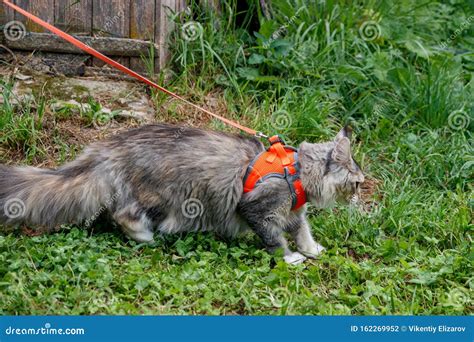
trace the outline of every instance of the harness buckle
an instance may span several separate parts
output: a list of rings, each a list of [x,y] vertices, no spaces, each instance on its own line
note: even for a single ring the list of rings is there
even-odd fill
[[[275,135],[269,138],[268,139],[271,145],[273,145],[277,143],[282,143],[280,144],[285,145],[285,143],[282,138],[278,135]]]
[[[256,131],[255,137],[259,138],[263,138],[267,139],[269,137],[263,133],[259,131],[257,133]]]

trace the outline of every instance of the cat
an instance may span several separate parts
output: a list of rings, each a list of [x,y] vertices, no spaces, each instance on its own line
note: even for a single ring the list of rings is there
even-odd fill
[[[166,124],[155,124],[132,129],[91,145],[75,160],[57,169],[42,169],[31,167],[13,167],[0,165],[0,224],[10,226],[23,224],[53,229],[63,224],[91,224],[102,212],[107,212],[128,237],[139,242],[152,242],[156,231],[163,233],[174,233],[194,231],[209,231],[232,237],[250,228],[259,236],[269,251],[283,249],[284,261],[294,264],[302,262],[308,257],[315,258],[325,249],[312,238],[310,225],[306,217],[306,205],[295,211],[291,210],[291,195],[287,181],[276,178],[269,178],[247,193],[243,194],[243,178],[250,162],[266,148],[257,138]],[[350,129],[344,127],[332,141],[316,144],[304,142],[298,148],[301,181],[308,200],[319,208],[325,208],[338,201],[347,202],[357,191],[364,178],[363,172],[351,156]],[[298,251],[294,252],[289,249],[285,234],[289,234],[295,241]]]

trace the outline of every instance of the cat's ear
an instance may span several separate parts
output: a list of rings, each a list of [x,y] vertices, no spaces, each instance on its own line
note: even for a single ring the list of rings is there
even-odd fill
[[[342,129],[339,132],[336,136],[335,140],[336,142],[344,138],[348,138],[350,140],[352,136],[352,129],[351,127],[347,125]]]
[[[331,155],[332,160],[333,160],[341,165],[346,165],[350,164],[351,158],[350,142],[348,138],[349,137],[343,137],[337,141]]]

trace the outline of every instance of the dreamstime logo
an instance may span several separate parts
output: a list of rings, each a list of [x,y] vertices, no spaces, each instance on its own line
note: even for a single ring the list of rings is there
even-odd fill
[[[289,113],[283,110],[280,110],[275,112],[271,115],[270,122],[273,128],[278,129],[276,130],[281,130],[290,128],[292,124],[292,118]]]
[[[115,17],[107,17],[106,21],[105,19],[105,24],[103,28],[104,29],[99,30],[99,32],[94,36],[97,37],[102,37],[111,31],[113,28],[121,18],[121,16],[117,15],[113,16]]]
[[[469,18],[462,23],[461,24],[459,28],[455,30],[453,34],[451,34],[449,38],[445,41],[444,41],[439,44],[439,48],[444,49],[446,49],[451,42],[459,35],[465,30],[469,27],[474,20],[474,16],[470,16]]]
[[[268,226],[276,221],[278,217],[277,214],[273,213],[271,213],[265,217],[263,221],[263,227],[268,227]]]
[[[268,297],[274,307],[279,308],[285,307],[290,302],[292,297],[291,293],[287,288],[281,287],[277,287],[271,292],[269,292]]]
[[[84,225],[86,228],[90,228],[97,218],[105,212],[111,207],[113,203],[115,203],[117,199],[121,197],[121,193],[116,193],[116,194],[112,196],[105,201],[105,204],[100,207],[97,212],[94,213],[91,217],[86,220]]]
[[[359,29],[359,33],[363,40],[367,41],[371,41],[375,40],[380,37],[381,31],[380,27],[378,23],[372,20],[371,21],[367,21],[363,22]]]
[[[187,218],[193,219],[197,217],[202,216],[204,209],[203,205],[201,201],[195,198],[190,198],[183,202],[182,207],[182,211],[183,215]]]
[[[299,12],[304,8],[300,8],[290,19],[288,19],[287,23],[283,25],[271,35],[270,39],[263,44],[263,47],[268,49],[270,47],[271,43],[278,39],[279,38],[284,34],[287,32],[288,27],[289,27],[294,24],[295,20],[298,18]]]
[[[180,127],[177,131],[175,131],[173,135],[174,139],[178,139],[182,137],[185,132],[186,129],[184,127]]]
[[[381,116],[387,112],[388,108],[388,106],[384,103],[378,103],[374,105],[373,110],[374,114],[377,116]]]
[[[4,210],[5,216],[11,219],[15,219],[18,218],[23,217],[26,211],[26,206],[24,202],[20,199],[16,198],[12,198],[12,199],[7,200],[4,206]]]
[[[450,127],[454,130],[460,130],[468,128],[470,124],[470,118],[468,114],[463,110],[456,110],[451,113],[448,118],[448,123]]]
[[[82,328],[53,328],[51,323],[45,323],[43,327],[35,328],[31,327],[25,328],[26,327],[18,328],[10,326],[5,329],[5,333],[8,337],[10,335],[17,336],[52,335],[85,335],[86,331]]]
[[[98,129],[105,129],[109,127],[111,125],[113,117],[114,117],[113,113],[106,112],[102,111],[99,111],[94,114],[92,122],[95,128]]]
[[[185,23],[182,27],[182,36],[185,40],[190,41],[194,41],[202,37],[203,32],[203,28],[201,24],[197,22],[193,21],[192,21]]]
[[[17,41],[25,37],[26,35],[26,29],[25,25],[21,22],[17,21],[9,21],[4,27],[4,34],[7,40],[13,41]]]

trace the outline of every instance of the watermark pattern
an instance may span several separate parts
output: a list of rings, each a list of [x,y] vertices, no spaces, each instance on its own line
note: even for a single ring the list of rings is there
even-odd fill
[[[373,41],[379,38],[381,34],[381,29],[378,23],[372,20],[367,21],[363,22],[359,28],[359,33],[363,40],[368,41],[368,42]]]
[[[25,25],[21,22],[17,21],[9,21],[4,27],[4,34],[6,39],[12,41],[17,41],[24,38],[26,35],[26,29]]]
[[[448,118],[448,125],[449,125],[451,129],[459,131],[460,130],[466,129],[469,127],[470,123],[470,118],[468,114],[463,110],[456,110],[451,113]]]
[[[185,127],[181,127],[177,130],[176,130],[173,136],[176,140],[181,138],[185,132],[186,130],[186,128]]]
[[[388,108],[387,104],[383,103],[376,103],[373,108],[373,112],[376,117],[382,116],[387,112]]]
[[[278,209],[273,212],[269,214],[266,216],[265,217],[262,224],[264,228],[268,227],[270,224],[275,223],[276,223],[278,217],[277,214],[274,213],[278,211]]]
[[[442,298],[443,306],[456,307],[462,308],[470,303],[471,300],[468,294],[464,291],[458,288],[456,288],[445,294],[444,298]]]
[[[67,22],[65,21],[59,21],[55,24],[69,28],[70,27],[82,27],[88,24],[80,18],[81,16],[81,9],[80,0],[78,0],[68,6],[68,10],[71,14]],[[124,16],[117,14],[113,16],[105,16],[104,18],[105,22],[102,28],[96,29],[94,27],[93,37],[100,38],[106,36],[118,36],[118,38],[123,38],[111,32],[115,31],[116,25]]]
[[[272,43],[286,33],[289,26],[293,25],[295,21],[298,17],[299,13],[302,9],[301,7],[292,17],[288,19],[287,23],[279,27],[276,31],[272,33],[270,39],[263,43],[263,47],[267,49],[269,48]]]
[[[183,25],[181,30],[182,36],[185,40],[190,41],[194,41],[202,37],[203,32],[203,28],[201,24],[197,22],[193,21],[189,21],[191,22],[188,22]]]
[[[282,130],[287,129],[291,127],[293,121],[291,115],[287,112],[283,110],[278,110],[272,114],[270,120],[271,126],[277,130]]]
[[[98,31],[95,35],[97,37],[102,37],[110,32],[114,26],[121,18],[121,16],[117,15],[116,15],[112,17],[108,17],[105,22],[104,27]]]
[[[453,32],[447,40],[440,43],[439,46],[440,49],[446,49],[450,43],[466,29],[470,26],[473,21],[474,23],[474,15],[472,16],[471,16],[462,23],[461,23],[460,27]]]
[[[204,211],[204,207],[202,203],[199,199],[193,198],[189,198],[183,202],[182,207],[181,207],[183,215],[187,218],[193,219],[202,216],[202,215]]]
[[[16,328],[11,326],[5,329],[5,333],[8,337],[8,335],[85,335],[85,329],[81,328],[53,328],[50,323],[45,323],[44,327],[36,328]]]
[[[8,200],[7,200],[5,204],[4,205],[4,210],[5,216],[11,219],[16,219],[24,216],[26,212],[26,206],[24,202],[21,199],[17,198],[12,198]]]
[[[94,221],[102,214],[109,209],[114,202],[121,196],[118,192],[106,200],[104,205],[102,206],[91,217],[86,220],[84,224],[85,228],[90,228]]]
[[[469,302],[469,298],[467,294],[461,290],[459,289],[454,289],[450,291],[448,296],[449,296],[454,304],[464,305],[468,303]]]

